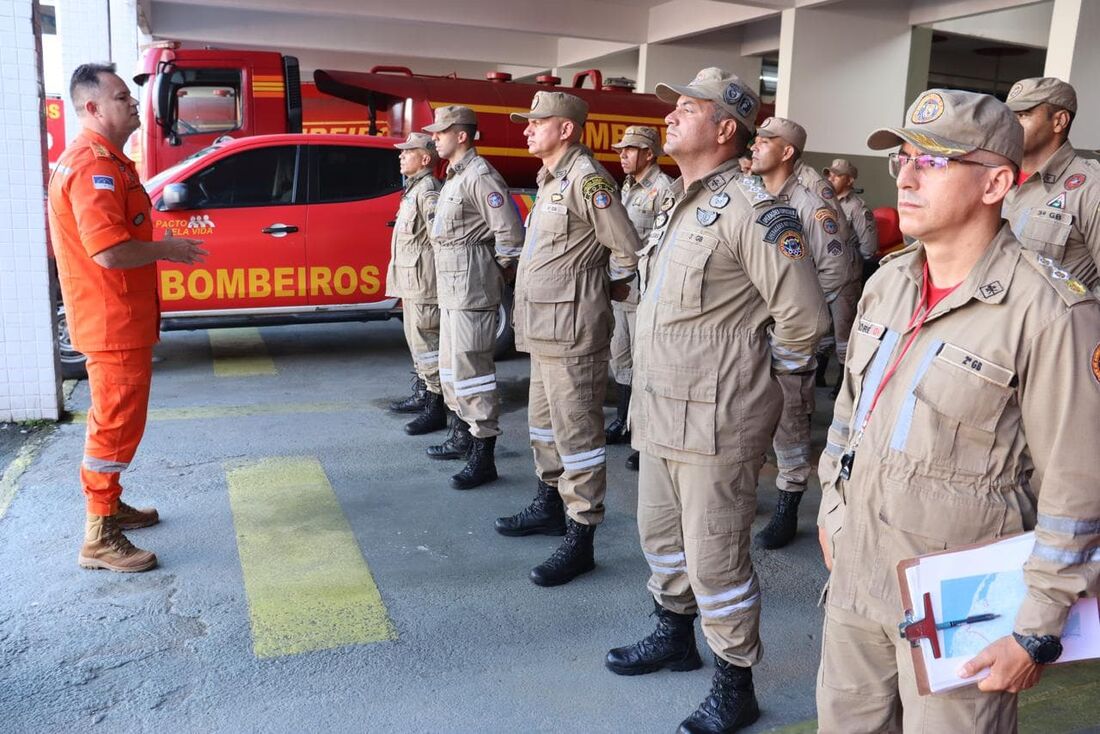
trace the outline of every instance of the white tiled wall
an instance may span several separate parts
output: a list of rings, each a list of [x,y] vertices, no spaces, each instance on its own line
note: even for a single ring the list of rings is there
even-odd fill
[[[39,46],[32,21],[33,3],[29,0],[0,0],[0,420],[58,419],[61,401],[47,265],[42,99]]]
[[[66,0],[56,3],[57,21],[57,30],[61,43],[62,72],[65,86],[64,100],[69,113],[68,84],[74,70],[80,65],[86,63],[107,63],[112,60],[111,47],[111,31],[117,23],[113,18],[108,22],[114,4],[106,0]],[[66,142],[71,141],[80,131],[80,124],[75,114],[65,114]],[[119,67],[118,71],[124,80],[133,75],[128,69]]]

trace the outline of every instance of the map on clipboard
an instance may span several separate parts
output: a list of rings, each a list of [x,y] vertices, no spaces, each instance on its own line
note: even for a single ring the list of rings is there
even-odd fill
[[[962,665],[993,641],[1012,633],[1017,613],[1027,593],[1022,567],[1030,555],[1035,540],[1034,533],[1026,533],[988,544],[923,556],[901,562],[897,568],[906,620],[899,625],[899,633],[913,644],[912,652],[919,692],[924,695],[975,684],[988,675],[988,669],[969,679],[958,678],[957,671]],[[1056,664],[1100,657],[1100,605],[1095,597],[1078,601],[1071,610],[1061,636],[1063,653]]]

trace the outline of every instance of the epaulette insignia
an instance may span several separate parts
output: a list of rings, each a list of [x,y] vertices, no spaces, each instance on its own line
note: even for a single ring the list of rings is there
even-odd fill
[[[744,176],[738,180],[739,188],[748,201],[754,206],[758,206],[765,202],[768,203],[774,201],[774,197],[766,191],[760,179],[754,176]]]
[[[108,159],[113,158],[112,154],[103,145],[93,142],[90,145],[94,155],[98,158],[104,158]]]
[[[1028,250],[1024,255],[1034,266],[1051,284],[1067,304],[1071,305],[1088,299],[1092,297],[1087,287],[1070,273],[1061,268],[1061,264],[1046,256]]]

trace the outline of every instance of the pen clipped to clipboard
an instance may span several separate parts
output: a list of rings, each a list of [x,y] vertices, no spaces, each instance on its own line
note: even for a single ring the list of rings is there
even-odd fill
[[[987,676],[988,670],[965,680],[956,674],[963,664],[995,640],[1012,633],[1017,613],[1027,593],[1022,570],[1034,543],[1034,533],[1027,533],[994,542],[904,560],[897,566],[904,616],[899,626],[899,635],[910,642],[919,693],[926,695],[974,684]],[[1100,657],[1100,607],[1096,598],[1080,599],[1072,608],[1062,634],[1063,652],[1057,664]]]

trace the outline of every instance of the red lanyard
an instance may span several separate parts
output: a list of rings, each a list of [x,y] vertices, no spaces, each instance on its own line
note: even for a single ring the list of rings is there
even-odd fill
[[[917,307],[911,317],[905,331],[913,330],[905,342],[896,359],[883,376],[873,396],[870,406],[858,431],[858,435],[862,436],[880,397],[888,383],[895,374],[900,364],[915,341],[934,306],[957,288],[958,284],[949,289],[939,292],[936,299],[932,300],[933,287],[930,280],[927,262],[924,264],[922,283]]]

